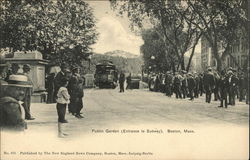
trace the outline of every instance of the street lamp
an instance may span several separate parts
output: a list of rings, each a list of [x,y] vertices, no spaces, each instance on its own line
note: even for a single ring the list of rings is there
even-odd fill
[[[155,61],[155,55],[154,57],[152,54],[151,59],[154,65],[153,66],[153,73],[156,67],[156,65],[154,61]]]
[[[89,62],[88,66],[89,64],[88,68],[89,72],[90,70],[90,66],[92,55],[89,55],[87,59],[88,59],[88,64]]]

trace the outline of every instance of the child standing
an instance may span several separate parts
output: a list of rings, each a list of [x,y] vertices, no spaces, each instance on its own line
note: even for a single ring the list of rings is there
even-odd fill
[[[65,119],[66,107],[68,103],[69,105],[70,99],[70,94],[69,96],[68,92],[67,88],[66,88],[68,84],[68,80],[65,78],[66,79],[62,79],[62,85],[59,89],[58,93],[57,94],[57,102],[56,106],[58,115],[58,122],[64,123],[68,123],[67,119],[66,121]]]
[[[69,122],[65,119],[66,107],[69,103],[70,101],[70,96],[66,87],[67,87],[68,83],[68,81],[65,77],[63,80],[62,78],[61,84],[62,82],[62,86],[59,89],[57,95],[57,103],[56,105],[58,117],[58,129],[59,137],[67,136],[67,134],[62,132],[62,123],[67,123]]]

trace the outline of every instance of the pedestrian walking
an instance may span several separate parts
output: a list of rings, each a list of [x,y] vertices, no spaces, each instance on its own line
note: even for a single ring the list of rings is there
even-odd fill
[[[166,89],[165,90],[166,96],[171,97],[172,95],[172,90],[173,86],[172,88],[173,82],[173,75],[169,72],[171,71],[168,71],[165,77],[165,87]]]
[[[174,87],[174,91],[176,95],[177,100],[178,98],[182,98],[181,91],[181,86],[182,76],[178,73],[177,73],[174,78],[174,83],[173,81]]]
[[[120,92],[124,92],[124,86],[125,78],[125,74],[122,72],[121,71],[119,78],[119,80]]]
[[[190,73],[188,73],[187,80],[188,84],[188,88],[189,92],[190,100],[193,100],[194,98],[194,93],[195,87],[196,85],[195,80],[192,74]]]
[[[215,81],[215,84],[213,92],[214,94],[214,101],[218,101],[216,100],[220,99],[219,94],[219,84],[220,76],[217,71],[214,70],[213,73]]]
[[[214,88],[215,82],[214,76],[212,72],[212,68],[209,67],[207,70],[207,73],[204,74],[203,80],[204,86],[206,97],[206,102],[209,103],[211,102],[211,95]]]
[[[183,70],[182,73],[181,86],[182,98],[186,99],[185,98],[187,97],[188,93],[187,87],[188,87],[187,79],[186,74],[187,72]]]
[[[199,97],[200,87],[200,80],[201,80],[199,76],[195,71],[194,74],[195,85],[194,92],[194,97],[197,98]]]
[[[202,96],[204,92],[204,88],[203,79],[203,75],[201,72],[199,75],[199,80],[200,78],[199,83],[199,90],[200,96]]]
[[[229,79],[228,77],[229,87],[229,105],[230,105],[234,106],[235,104],[235,98],[237,89],[236,89],[238,84],[238,80],[239,81],[237,76],[233,73],[234,72],[230,70],[228,71]]]
[[[228,103],[227,99],[229,86],[228,77],[225,73],[226,72],[222,71],[220,78],[218,82],[219,86],[218,84],[219,88],[217,89],[219,89],[220,101],[220,106],[217,107],[224,107],[224,105],[226,109],[228,105]]]

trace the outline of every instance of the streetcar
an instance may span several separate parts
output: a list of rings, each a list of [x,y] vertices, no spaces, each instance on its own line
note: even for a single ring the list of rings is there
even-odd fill
[[[113,61],[103,60],[96,65],[96,69],[94,77],[95,79],[95,85],[99,87],[100,88],[116,88],[117,84],[118,76],[117,72],[116,67],[112,62]]]

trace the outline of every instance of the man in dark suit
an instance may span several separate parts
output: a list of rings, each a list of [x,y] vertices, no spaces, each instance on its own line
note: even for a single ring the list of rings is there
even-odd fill
[[[195,80],[192,74],[190,73],[188,73],[187,79],[189,92],[190,100],[193,100],[194,98],[194,90],[196,85]]]
[[[54,94],[54,98],[58,97],[57,96],[58,91],[59,89],[62,85],[62,79],[68,78],[67,77],[67,72],[70,72],[67,66],[65,65],[67,64],[63,64],[60,66],[61,70],[59,73],[58,72],[54,80],[54,85],[55,89]]]
[[[165,77],[165,89],[166,87],[165,91],[167,96],[171,97],[172,93],[173,78],[173,75],[169,72],[171,71],[168,71]]]
[[[124,92],[124,86],[125,78],[125,74],[122,72],[121,71],[119,78],[119,80],[120,92]]]
[[[228,80],[228,76],[224,73],[226,72],[222,71],[220,78],[218,82],[219,90],[220,99],[221,103],[220,106],[217,107],[223,107],[225,104],[225,108],[227,108],[227,97],[229,85]]]
[[[235,99],[237,88],[239,81],[238,77],[233,73],[234,72],[230,70],[228,71],[229,79],[228,77],[229,87],[229,105],[233,105],[234,107],[235,103]]]
[[[181,91],[181,84],[182,76],[178,73],[176,73],[176,75],[174,77],[173,83],[174,87],[174,91],[176,95],[177,100],[178,98],[182,98]]]
[[[209,103],[211,102],[211,95],[215,85],[215,80],[214,76],[212,72],[212,68],[209,67],[207,70],[207,73],[205,73],[203,79],[204,87],[206,95],[206,102]]]

